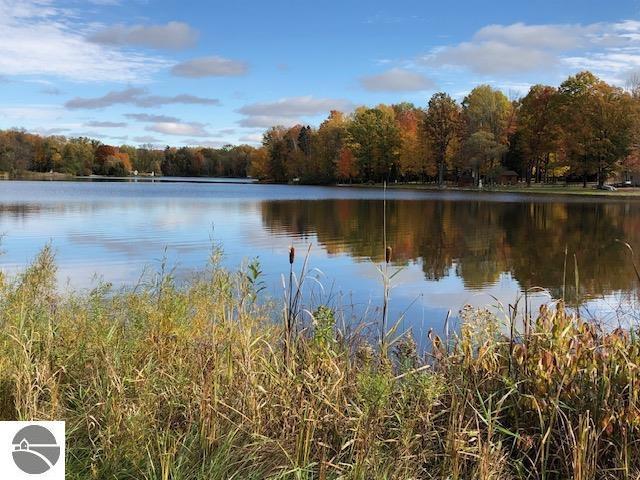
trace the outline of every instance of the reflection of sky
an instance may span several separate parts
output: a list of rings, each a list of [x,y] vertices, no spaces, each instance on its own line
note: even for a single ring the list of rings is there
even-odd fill
[[[299,270],[307,245],[312,244],[309,264],[322,287],[311,280],[306,286],[316,302],[325,301],[342,307],[347,314],[373,322],[379,321],[382,298],[382,282],[376,266],[371,261],[355,260],[345,253],[328,255],[313,234],[297,239],[283,232],[270,232],[263,224],[260,202],[266,198],[298,198],[302,201],[334,196],[350,198],[381,198],[378,190],[306,188],[302,187],[234,185],[94,183],[60,182],[0,182],[0,232],[4,234],[0,264],[4,271],[15,273],[24,267],[49,240],[56,250],[60,282],[76,288],[85,288],[95,284],[95,276],[119,286],[137,282],[144,268],[157,272],[165,255],[169,266],[175,266],[177,276],[186,277],[190,271],[205,267],[213,241],[220,242],[225,251],[224,264],[234,269],[245,259],[259,257],[264,272],[267,292],[279,298],[282,293],[281,275],[288,273],[288,246],[294,244],[297,250],[296,264]],[[520,292],[520,285],[507,273],[503,273],[494,284],[470,291],[455,273],[456,265],[452,266],[448,275],[438,281],[426,281],[420,260],[405,265],[392,281],[390,319],[391,324],[404,313],[404,324],[424,334],[430,327],[441,329],[449,309],[453,315],[465,304],[482,306],[514,303]],[[621,294],[588,303],[590,314],[616,317],[616,309],[622,300]],[[392,192],[400,198],[420,198],[420,192]],[[531,301],[534,309],[549,297],[538,296]]]

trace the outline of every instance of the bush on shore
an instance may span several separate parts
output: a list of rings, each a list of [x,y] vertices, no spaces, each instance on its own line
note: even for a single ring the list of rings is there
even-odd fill
[[[228,272],[215,262],[186,285],[178,286],[169,275],[160,275],[154,282],[116,293],[103,286],[84,294],[60,294],[56,288],[54,258],[47,249],[17,278],[0,277],[0,420],[65,419],[67,432],[67,478],[208,479],[378,479],[637,478],[640,467],[638,377],[640,345],[635,331],[607,330],[574,317],[561,308],[543,308],[524,334],[507,337],[498,319],[486,311],[463,310],[460,332],[447,340],[432,334],[430,351],[422,355],[407,334],[381,350],[361,336],[344,334],[335,327],[334,312],[326,307],[316,308],[310,325],[296,333],[286,350],[283,326],[274,320],[275,306],[259,301],[260,280],[257,267]]]

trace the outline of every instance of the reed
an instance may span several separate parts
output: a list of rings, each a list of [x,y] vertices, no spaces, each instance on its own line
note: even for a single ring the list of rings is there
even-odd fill
[[[261,294],[260,267],[255,261],[237,271],[224,270],[216,262],[185,284],[177,285],[170,274],[131,290],[114,291],[104,284],[86,293],[58,293],[55,282],[55,262],[48,248],[18,277],[0,277],[0,420],[31,419],[64,419],[67,423],[67,476],[71,479],[416,479],[420,478],[481,479],[637,478],[640,471],[640,412],[639,387],[640,344],[636,330],[607,330],[570,314],[561,304],[540,309],[525,333],[517,330],[516,322],[467,307],[460,312],[461,328],[448,334],[446,342],[432,332],[430,350],[422,354],[409,334],[390,345],[387,357],[363,336],[336,329],[336,312],[321,304],[313,309],[311,325],[286,326],[275,305]],[[287,310],[292,320],[301,310],[294,273]],[[285,337],[295,330],[296,341],[287,358]]]

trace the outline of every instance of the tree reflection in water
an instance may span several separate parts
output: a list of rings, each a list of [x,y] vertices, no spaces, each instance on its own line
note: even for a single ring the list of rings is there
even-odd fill
[[[545,287],[556,299],[562,296],[566,247],[568,252],[566,297],[568,302],[575,302],[574,253],[578,264],[581,299],[601,297],[616,292],[632,292],[638,287],[629,252],[618,240],[628,242],[640,257],[640,204],[631,202],[551,202],[523,201],[511,202],[412,200],[387,200],[387,238],[394,251],[394,261],[398,264],[419,260],[427,280],[439,280],[453,272],[461,278],[468,289],[479,289],[496,283],[502,273],[509,273],[524,287]],[[264,225],[269,231],[297,236],[314,235],[329,254],[345,253],[357,260],[371,259],[377,262],[383,261],[383,204],[381,200],[332,199],[312,201],[264,201],[261,208]]]

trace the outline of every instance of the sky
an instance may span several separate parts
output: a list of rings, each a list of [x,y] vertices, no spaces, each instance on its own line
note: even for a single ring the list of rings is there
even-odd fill
[[[433,92],[446,91],[459,101],[477,84],[491,84],[513,98],[523,95],[533,83],[560,84],[567,76],[588,69],[610,82],[622,86],[640,69],[640,0],[589,0],[405,1],[354,0],[302,2],[271,1],[68,0],[0,0],[0,129],[19,128],[46,135],[89,136],[110,144],[196,145],[216,147],[231,143],[259,144],[263,131],[271,125],[319,124],[332,108],[348,112],[357,106],[408,101],[424,108]]]

